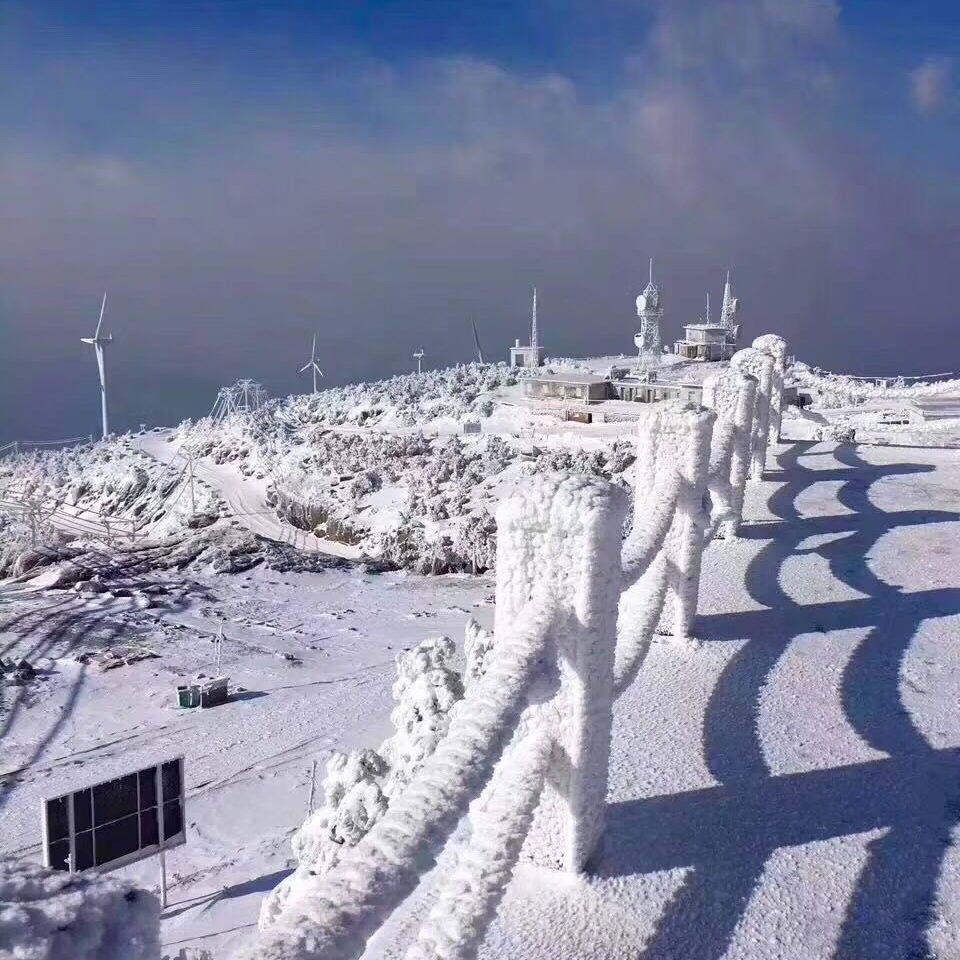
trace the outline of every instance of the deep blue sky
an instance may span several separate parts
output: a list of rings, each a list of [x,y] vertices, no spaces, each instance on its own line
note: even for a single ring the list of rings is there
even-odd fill
[[[697,314],[705,289],[718,290],[725,268],[733,265],[748,333],[783,332],[798,355],[826,366],[873,374],[958,367],[955,302],[960,262],[958,76],[960,4],[855,0],[549,0],[471,4],[448,2],[8,2],[0,0],[0,330],[0,440],[82,432],[96,422],[95,367],[78,337],[89,333],[103,287],[109,289],[108,325],[117,338],[108,361],[117,424],[173,421],[209,407],[218,386],[244,375],[260,379],[275,393],[290,392],[315,328],[331,383],[407,370],[410,352],[423,342],[430,361],[443,365],[470,355],[469,316],[476,316],[488,352],[499,355],[524,326],[530,285],[538,283],[549,352],[559,354],[631,350],[634,298],[651,254],[664,288],[668,339]]]

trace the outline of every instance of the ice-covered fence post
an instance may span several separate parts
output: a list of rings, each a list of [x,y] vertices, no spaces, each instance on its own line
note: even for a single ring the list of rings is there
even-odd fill
[[[703,404],[717,413],[711,444],[708,490],[711,499],[709,534],[727,540],[736,536],[742,517],[745,484],[749,468],[751,435],[756,399],[757,379],[731,369],[706,379],[703,388]]]
[[[767,334],[756,338],[753,342],[753,347],[771,356],[774,362],[770,404],[769,425],[769,438],[771,442],[780,442],[782,415],[782,407],[787,349],[787,345],[785,339],[773,334]]]
[[[555,475],[536,478],[497,511],[497,566],[495,636],[509,635],[522,610],[536,597],[545,595],[552,610],[545,654],[530,694],[531,704],[521,723],[550,730],[556,741],[543,793],[521,856],[542,865],[574,872],[582,871],[603,830],[611,730],[617,607],[621,582],[620,563],[621,534],[627,506],[625,493],[609,483],[588,477]]]
[[[708,473],[712,429],[717,414],[702,407],[671,408],[665,405],[640,421],[636,469],[635,524],[642,523],[647,513],[658,509],[654,500],[666,474],[675,474],[679,486],[674,519],[663,541],[662,560],[666,565],[667,592],[658,632],[685,638],[690,635],[697,608],[701,562],[707,520],[703,505]]]
[[[762,479],[766,463],[766,455],[769,437],[770,411],[774,372],[774,361],[772,355],[753,348],[746,348],[735,353],[731,359],[731,368],[736,371],[757,378],[757,387],[751,441],[751,458],[749,475],[752,480]]]

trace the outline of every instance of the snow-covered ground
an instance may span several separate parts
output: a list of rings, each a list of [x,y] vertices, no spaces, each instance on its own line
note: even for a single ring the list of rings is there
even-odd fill
[[[607,836],[588,878],[573,878],[521,865],[481,950],[489,958],[593,957],[662,960],[960,957],[960,857],[957,853],[960,650],[956,642],[960,620],[960,452],[793,442],[773,449],[766,481],[749,488],[741,540],[706,551],[696,644],[656,643],[635,682],[616,704]],[[324,761],[330,750],[376,746],[388,734],[395,653],[443,632],[461,642],[467,617],[492,625],[490,579],[373,573],[357,567],[313,573],[157,574],[169,590],[144,611],[124,597],[92,598],[9,585],[0,592],[0,650],[38,662],[42,674],[25,686],[0,688],[0,854],[37,857],[40,799],[178,752],[186,755],[189,841],[167,860],[174,877],[161,935],[167,952],[202,946],[219,959],[252,933],[261,899],[290,869],[289,837],[305,816],[310,761]],[[223,671],[245,690],[230,703],[201,713],[173,707],[175,682],[212,666],[213,637],[222,618],[227,632]],[[369,956],[400,957],[433,891],[431,878],[371,946]],[[160,656],[104,673],[71,660],[74,652],[121,641],[146,647]],[[155,863],[124,869],[146,886],[155,885]]]

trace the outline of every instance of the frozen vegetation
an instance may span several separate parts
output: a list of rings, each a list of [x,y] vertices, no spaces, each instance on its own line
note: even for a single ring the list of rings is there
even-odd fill
[[[136,888],[132,882],[91,874],[75,875],[53,872],[34,864],[0,860],[0,956],[14,960],[144,960],[157,960],[160,954],[158,935],[159,904],[154,896]]]
[[[482,365],[473,363],[419,374],[399,375],[386,380],[355,384],[325,390],[315,395],[292,396],[276,404],[276,417],[279,422],[294,428],[318,424],[331,426],[352,425],[388,427],[407,427],[442,418],[459,419],[469,416],[489,416],[493,405],[485,395],[497,387],[516,384],[516,370],[503,365]]]
[[[427,374],[397,377],[377,384],[364,384],[271,402],[253,414],[235,414],[221,421],[182,425],[178,439],[218,464],[233,464],[241,475],[267,483],[267,501],[287,523],[325,539],[347,544],[387,565],[423,573],[478,572],[492,568],[495,554],[495,509],[499,499],[525,478],[547,470],[565,470],[627,483],[633,458],[630,442],[610,440],[592,449],[559,446],[531,448],[516,437],[488,434],[461,436],[436,430],[451,418],[490,416],[492,404],[484,392],[512,382],[514,372],[505,367],[471,365]]]

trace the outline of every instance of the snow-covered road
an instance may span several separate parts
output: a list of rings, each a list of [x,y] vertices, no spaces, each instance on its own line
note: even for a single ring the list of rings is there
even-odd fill
[[[353,559],[361,556],[357,548],[334,541],[320,538],[311,533],[301,530],[281,520],[266,501],[267,481],[245,476],[231,463],[218,464],[208,459],[199,459],[195,467],[195,476],[215,490],[227,504],[231,515],[253,532],[263,537],[291,544],[305,551],[323,553]],[[178,459],[178,445],[169,440],[169,432],[151,432],[134,437],[133,442],[138,449],[164,463],[172,463]]]

